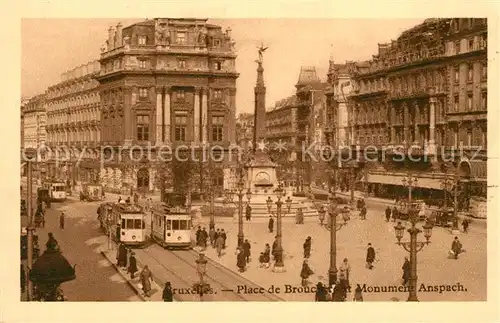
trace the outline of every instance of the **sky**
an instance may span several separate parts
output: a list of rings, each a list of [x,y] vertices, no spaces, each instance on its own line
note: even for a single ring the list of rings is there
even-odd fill
[[[236,68],[240,75],[237,81],[237,112],[253,112],[253,89],[256,79],[257,46],[262,43],[269,47],[264,54],[264,76],[267,88],[266,107],[273,107],[275,102],[293,94],[301,66],[315,66],[319,77],[325,81],[330,56],[337,63],[342,63],[348,60],[365,60],[377,53],[377,43],[384,43],[396,38],[405,30],[421,23],[424,19],[305,19],[287,18],[286,19],[209,19],[209,23],[221,25],[223,29],[231,27],[237,55]],[[59,83],[61,74],[77,66],[99,58],[100,48],[105,42],[109,26],[120,22],[125,26],[144,19],[125,19],[22,19],[21,24],[21,96],[28,97],[42,93],[50,86]]]

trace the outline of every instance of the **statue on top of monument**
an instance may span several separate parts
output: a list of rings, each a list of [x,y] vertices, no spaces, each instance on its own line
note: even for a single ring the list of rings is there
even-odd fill
[[[255,61],[258,63],[261,64],[263,63],[263,52],[268,49],[268,47],[264,47],[263,44],[262,42],[260,47],[256,47],[258,48],[259,59]]]

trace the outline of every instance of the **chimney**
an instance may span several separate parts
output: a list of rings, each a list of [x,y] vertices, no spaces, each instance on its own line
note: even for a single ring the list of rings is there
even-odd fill
[[[121,47],[122,45],[122,25],[120,22],[116,25],[115,42],[115,47]]]
[[[226,36],[229,38],[231,38],[231,34],[232,30],[229,26],[226,30]]]
[[[108,30],[108,42],[107,40],[108,51],[113,49],[114,47],[114,37],[115,31],[114,33],[114,29],[111,25]]]

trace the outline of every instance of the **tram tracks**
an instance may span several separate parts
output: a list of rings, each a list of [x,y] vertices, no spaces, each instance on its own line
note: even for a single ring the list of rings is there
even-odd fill
[[[144,249],[136,250],[138,257],[138,261],[148,265],[152,271],[154,277],[163,281],[158,285],[163,285],[166,281],[170,281],[175,290],[175,298],[181,301],[200,301],[199,295],[194,292],[193,285],[199,282],[199,277],[195,260],[198,258],[196,252],[190,251],[173,251],[164,249],[157,245],[152,245]],[[277,296],[266,293],[254,294],[242,294],[237,292],[237,285],[243,285],[250,286],[254,288],[259,288],[256,284],[240,276],[226,268],[207,258],[207,269],[204,278],[205,283],[210,284],[211,291],[203,296],[203,301],[281,301]]]

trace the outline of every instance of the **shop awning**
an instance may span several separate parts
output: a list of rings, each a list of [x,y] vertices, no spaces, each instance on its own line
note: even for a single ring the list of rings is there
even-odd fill
[[[477,180],[486,180],[487,178],[487,162],[485,161],[470,161],[471,169],[471,177]]]
[[[403,179],[407,177],[404,175],[375,174],[368,174],[367,182],[372,183],[386,184],[390,185],[403,186]],[[437,179],[421,177],[417,177],[417,182],[413,184],[414,187],[418,187],[425,188],[440,190],[442,189],[441,184],[441,180]]]

